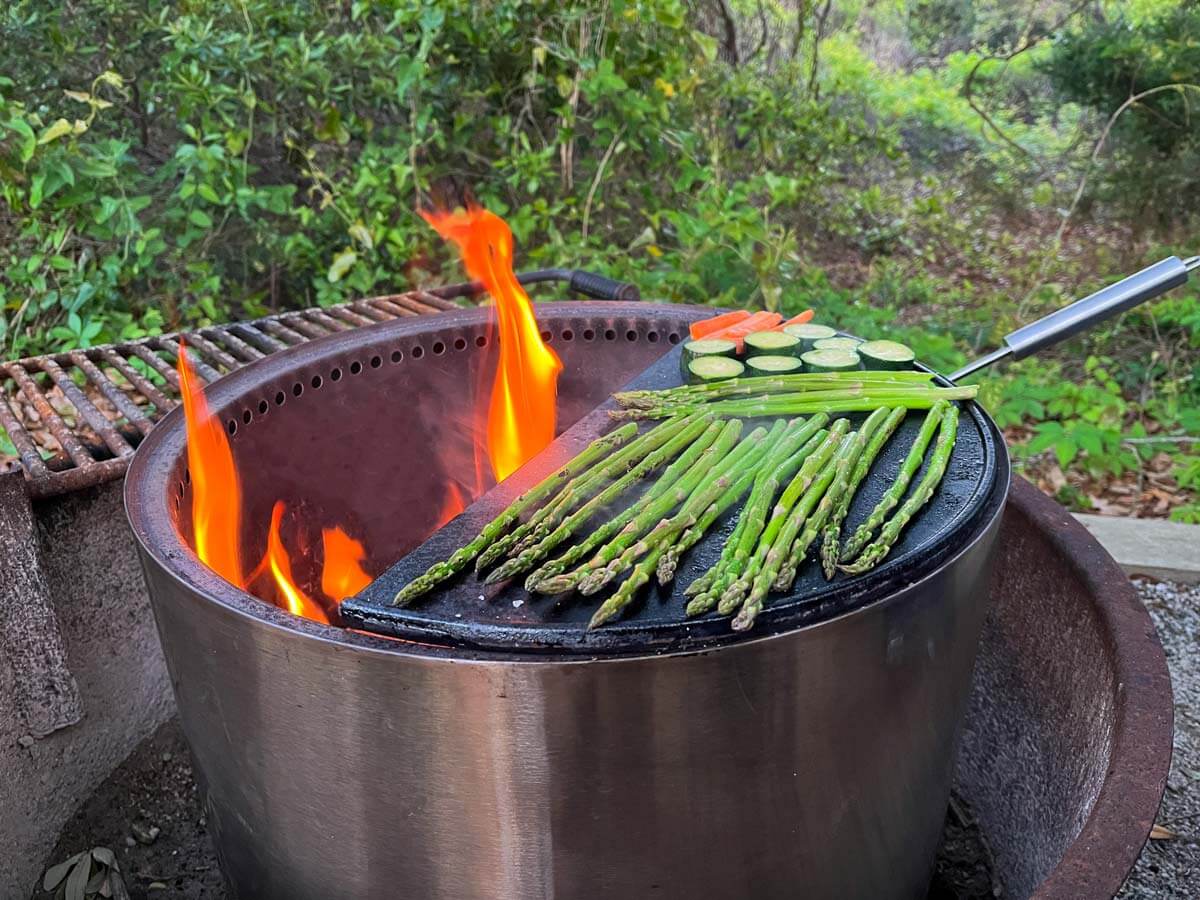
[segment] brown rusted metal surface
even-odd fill
[[[1093,537],[1067,511],[1028,483],[1020,480],[1021,510],[1046,534],[1088,593],[1103,600],[1097,606],[1102,624],[1120,653],[1112,652],[1113,686],[1119,696],[1119,715],[1115,717],[1109,768],[1083,828],[1053,871],[1033,895],[1040,900],[1066,900],[1086,896],[1116,895],[1145,843],[1164,792],[1172,750],[1173,718],[1172,691],[1164,654],[1150,617],[1123,571]]]
[[[432,314],[460,308],[455,299],[473,297],[483,290],[476,282],[352,301],[338,306],[287,312],[250,321],[0,364],[0,435],[7,433],[17,454],[16,464],[23,470],[32,497],[54,496],[122,476],[134,448],[165,413],[178,404],[178,379],[175,369],[181,339],[186,345],[197,376],[207,384],[247,364],[284,349],[335,333],[406,317]],[[519,275],[523,283],[565,282],[573,287],[583,274],[570,270],[550,270]],[[587,275],[588,286],[598,284],[614,296],[637,297],[635,287]],[[68,405],[75,410],[71,415],[59,412]],[[0,456],[0,468],[9,465]]]
[[[1009,495],[991,593],[992,608],[984,627],[970,707],[958,758],[955,790],[968,797],[992,852],[1004,896],[1057,900],[1111,898],[1119,890],[1145,842],[1163,795],[1171,754],[1172,692],[1164,655],[1150,619],[1121,569],[1096,541],[1066,510],[1018,477]]]

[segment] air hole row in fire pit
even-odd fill
[[[569,329],[564,329],[559,336],[562,341],[568,342],[573,341],[575,336],[573,331]],[[625,333],[626,340],[632,342],[639,340],[642,336],[638,331],[631,329]],[[646,340],[651,343],[656,343],[662,338],[658,331],[651,331],[645,334]],[[682,339],[682,335],[675,332],[667,333],[667,341],[673,345],[678,344]],[[596,332],[592,329],[585,329],[581,334],[583,340],[590,342],[596,338]],[[614,329],[606,329],[602,335],[604,340],[613,341],[617,339],[618,335]],[[551,331],[544,330],[540,333],[543,340],[549,343],[553,343],[555,336]]]
[[[409,350],[409,355],[416,360],[424,357],[425,348],[418,343]],[[390,352],[390,360],[394,365],[404,360],[404,351],[397,349]],[[438,340],[430,348],[435,355],[443,355],[447,349],[444,342]],[[667,341],[674,346],[682,340],[682,335],[674,330],[666,334]],[[352,361],[348,368],[352,375],[360,374],[364,367],[360,361]],[[474,339],[475,346],[482,349],[488,346],[489,338],[485,335],[479,335]],[[469,343],[460,336],[453,341],[454,350],[464,351]],[[624,336],[632,343],[644,336],[636,330],[630,328]],[[657,343],[662,337],[658,331],[651,330],[644,335],[648,342]],[[227,421],[227,430],[231,436],[236,434],[239,426],[235,418]],[[569,342],[575,339],[574,331],[565,328],[560,335],[561,340]],[[336,366],[329,373],[330,381],[340,381],[343,371]],[[312,389],[321,389],[323,382],[321,375],[314,375],[310,381]],[[617,332],[610,328],[603,331],[603,339],[610,341],[617,340]],[[580,334],[585,341],[592,341],[597,332],[589,327]],[[371,368],[381,368],[383,361],[382,357],[375,355],[368,361]],[[253,417],[252,411],[246,408],[241,415],[243,425],[249,425]],[[304,385],[297,381],[292,388],[293,395],[298,398],[304,393]],[[265,415],[270,407],[266,400],[258,402],[258,415]],[[287,398],[282,391],[275,394],[275,405],[282,406]],[[542,337],[549,342],[553,340],[553,332],[543,330]]]

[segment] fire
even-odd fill
[[[498,313],[499,359],[489,403],[487,426],[488,455],[496,480],[501,481],[553,441],[556,419],[556,382],[563,365],[554,352],[542,341],[529,297],[517,280],[512,266],[513,244],[512,232],[502,218],[472,203],[465,210],[421,212],[425,219],[444,238],[458,245],[468,275],[481,282],[495,301]]]
[[[441,509],[438,515],[436,528],[440,528],[465,510],[465,501],[456,482],[450,482],[448,486],[446,496]]]
[[[295,582],[292,560],[282,542],[281,528],[286,506],[282,500],[275,501],[267,534],[267,548],[263,559],[248,575],[244,573],[240,551],[242,536],[242,496],[240,479],[229,441],[217,418],[210,412],[200,385],[182,346],[177,365],[185,415],[189,469],[192,486],[192,520],[196,555],[210,568],[235,586],[247,590],[256,585],[266,585],[268,597],[296,615],[329,624],[337,602],[362,590],[372,579],[364,567],[366,549],[340,526],[322,529],[324,556],[321,573],[321,601],[310,596]]]
[[[329,620],[323,608],[298,587],[293,578],[290,560],[282,542],[280,531],[285,505],[282,501],[276,501],[273,507],[267,542],[266,559],[275,583],[286,604],[286,608],[294,614],[328,624]]]
[[[321,589],[327,597],[336,602],[356,594],[368,585],[373,579],[361,568],[366,555],[363,545],[349,536],[339,525],[322,531],[324,554]]]
[[[194,538],[197,555],[216,573],[237,586],[244,586],[240,549],[240,527],[241,490],[238,474],[227,438],[217,418],[211,414],[199,383],[186,358],[186,348],[181,339],[178,372],[186,422],[188,462],[191,479],[193,500],[192,508]]]
[[[286,507],[284,499],[274,500],[263,560],[247,575],[239,550],[243,543],[241,482],[230,444],[219,420],[211,413],[181,341],[178,369],[185,416],[192,490],[192,520],[195,550],[199,559],[232,584],[245,590],[260,586],[269,599],[297,615],[329,624],[340,600],[358,593],[373,580],[365,568],[366,553],[363,545],[338,525],[322,529],[323,557],[318,598],[303,590],[294,574],[294,560],[283,544],[281,530]],[[481,282],[496,303],[499,339],[498,361],[487,411],[487,456],[496,481],[503,480],[551,442],[555,434],[557,379],[563,364],[541,338],[531,302],[513,272],[513,236],[503,219],[472,203],[466,209],[422,213],[439,234],[459,246],[468,275]],[[450,482],[439,518],[439,527],[463,511],[466,502],[457,483]],[[477,494],[484,488],[476,456]]]

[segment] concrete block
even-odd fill
[[[1128,574],[1145,575],[1165,580],[1189,584],[1200,584],[1200,526],[1155,519],[1143,519],[1085,514],[1076,514],[1077,518],[1114,558]]]

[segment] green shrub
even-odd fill
[[[332,302],[455,274],[429,262],[438,243],[414,211],[445,178],[470,186],[486,204],[507,217],[520,244],[522,265],[582,265],[639,277],[648,291],[697,302],[779,302],[798,230],[827,226],[838,205],[826,192],[888,138],[810,99],[795,71],[732,71],[714,59],[711,41],[690,27],[680,0],[619,0],[603,6],[586,2],[366,0],[342,4],[195,1],[168,5],[86,0],[69,8],[42,0],[21,0],[0,14],[0,44],[31,51],[6,55],[0,89],[0,176],[6,213],[0,220],[0,346],[9,355],[108,340],[288,306]]]
[[[1080,27],[1063,34],[1041,65],[1061,97],[1088,107],[1105,121],[1133,96],[1146,94],[1117,117],[1108,146],[1109,161],[1096,181],[1098,198],[1114,200],[1149,220],[1163,224],[1193,217],[1200,191],[1195,173],[1200,167],[1200,118],[1194,114],[1200,99],[1200,4],[1188,2],[1168,5],[1157,17],[1143,23],[1122,15],[1109,21],[1088,17]]]

